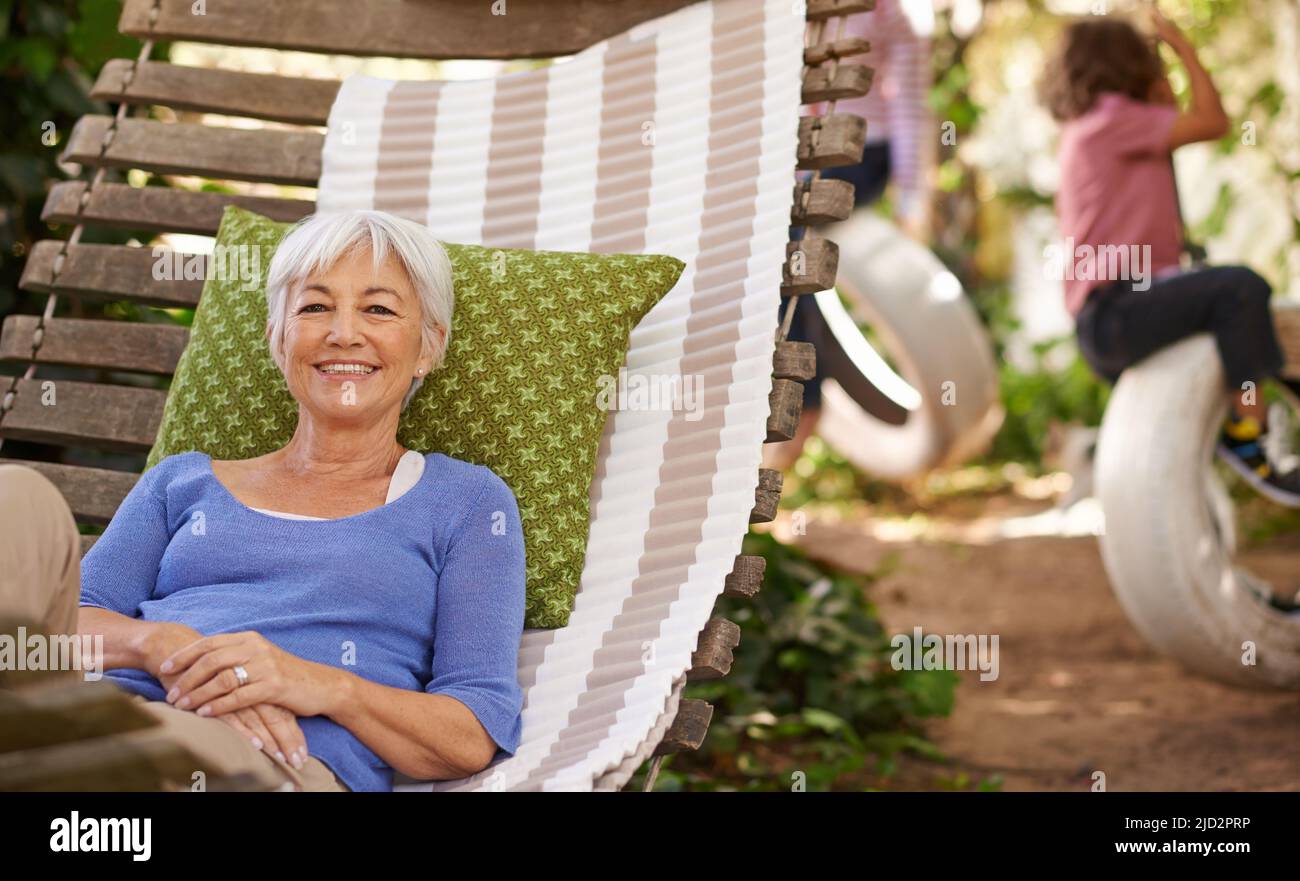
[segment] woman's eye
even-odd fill
[[[378,304],[374,304],[368,308],[375,309],[382,309],[386,314],[395,315],[396,313],[384,306]]]
[[[323,309],[325,308],[323,304],[315,303],[317,304],[309,304],[301,309],[300,310],[300,314],[316,309]]]

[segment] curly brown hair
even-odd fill
[[[1118,92],[1139,100],[1148,100],[1153,86],[1164,74],[1164,66],[1155,48],[1126,19],[1090,17],[1076,20],[1067,26],[1055,55],[1047,65],[1039,84],[1039,96],[1054,118],[1061,122],[1077,117],[1089,111],[1100,92]]]

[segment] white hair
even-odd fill
[[[434,354],[430,373],[442,367],[451,338],[451,325],[454,300],[451,263],[441,242],[421,223],[376,210],[349,210],[309,215],[293,225],[278,246],[268,268],[267,289],[269,344],[273,359],[284,373],[286,369],[283,348],[290,290],[311,275],[328,270],[338,259],[369,246],[376,271],[392,249],[414,286],[420,311],[422,341]],[[422,375],[412,378],[412,384],[400,407],[404,411],[426,377]],[[440,343],[435,329],[440,326],[446,330]]]

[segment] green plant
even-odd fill
[[[887,573],[895,561],[890,560],[871,578],[840,573],[765,534],[746,536],[744,552],[761,555],[768,561],[763,590],[751,601],[723,601],[720,613],[742,625],[742,635],[730,673],[721,680],[691,685],[687,696],[708,700],[715,708],[707,739],[699,752],[672,758],[661,770],[656,789],[728,789],[786,791],[799,782],[809,790],[862,785],[869,775],[891,775],[898,755],[907,752],[942,761],[942,754],[924,738],[919,721],[952,712],[957,675],[950,671],[905,671],[891,668],[889,639],[865,590],[871,581]]]

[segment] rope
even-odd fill
[[[99,163],[90,183],[82,193],[77,206],[77,217],[73,230],[54,259],[50,279],[50,292],[33,334],[31,360],[23,374],[12,378],[0,402],[0,449],[5,441],[2,432],[4,418],[13,407],[20,381],[34,379],[37,367],[36,357],[42,345],[46,326],[52,319],[58,304],[57,282],[65,264],[70,248],[80,241],[84,228],[82,216],[95,190],[105,177],[107,169],[102,160],[115,137],[120,123],[127,115],[128,105],[124,98],[140,64],[147,60],[155,44],[152,34],[159,12],[160,0],[155,0],[148,14],[150,36],[144,41],[138,56],[124,75],[117,110],[99,147]]]

